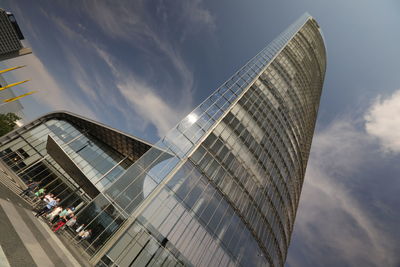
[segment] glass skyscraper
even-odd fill
[[[64,201],[77,206],[75,195],[79,193],[81,206],[77,215],[79,223],[92,230],[92,237],[79,244],[86,253],[91,264],[99,266],[283,266],[290,241],[312,140],[326,67],[326,54],[322,34],[316,21],[306,13],[239,70],[154,146],[88,120],[64,113],[46,116],[20,128],[0,139],[1,160],[21,178],[48,179],[39,173],[45,172],[54,187],[65,188],[58,193],[65,194]]]
[[[128,169],[121,177],[117,179],[79,215],[86,217],[88,228],[94,229],[93,239],[85,250],[91,255],[91,262],[103,266],[283,266],[290,241],[312,140],[326,67],[326,52],[321,31],[316,21],[310,15],[305,14],[245,65]]]

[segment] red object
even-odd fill
[[[53,227],[53,232],[54,232],[58,231],[61,227],[65,225],[66,221],[65,223],[63,220],[59,222]]]

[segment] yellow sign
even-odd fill
[[[20,99],[24,97],[32,94],[38,92],[36,91],[32,91],[27,93],[26,93],[16,97],[7,99],[2,101],[6,103],[12,102],[16,100]]]
[[[24,81],[18,82],[7,85],[3,87],[0,87],[0,91],[14,86],[24,83],[30,80],[26,80]]]
[[[27,66],[25,65],[21,66],[19,66],[10,68],[3,70],[0,71],[0,74],[10,71],[21,68]]]

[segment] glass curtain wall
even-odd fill
[[[296,211],[316,117],[325,69],[325,50],[318,26],[309,15],[305,14],[242,68],[135,163],[102,194],[97,197],[82,213],[87,217],[87,229],[95,229],[85,249],[91,254],[104,255],[103,245],[111,238],[114,244],[98,264],[128,266],[146,266],[153,262],[163,262],[160,252],[161,247],[174,258],[175,265],[218,266],[238,265],[251,266],[282,266],[285,258]],[[145,242],[140,242],[135,230],[144,228],[157,244],[148,248]],[[123,231],[116,232],[122,226]]]
[[[46,188],[47,192],[51,192],[62,200],[62,205],[71,206],[77,206],[83,197],[86,203],[90,200],[69,175],[47,153],[46,146],[48,134],[55,139],[68,155],[78,166],[89,180],[101,191],[109,184],[123,173],[132,163],[130,160],[90,136],[90,133],[78,129],[67,121],[52,119],[29,130],[13,140],[0,147],[1,160],[12,170],[27,184],[30,180],[40,182],[40,187]]]

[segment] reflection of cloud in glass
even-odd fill
[[[149,175],[146,175],[144,179],[143,186],[143,197],[145,198],[153,191],[156,186],[157,185]]]
[[[178,162],[178,159],[167,153],[162,153],[152,164],[153,166],[148,170],[143,182],[143,197],[146,198],[154,189],[171,171],[175,167]]]

